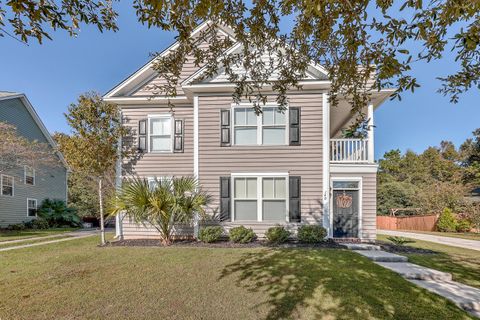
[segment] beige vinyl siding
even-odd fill
[[[137,175],[141,177],[180,176],[189,176],[193,175],[193,106],[175,106],[174,111],[174,118],[184,120],[184,153],[152,153],[136,154],[137,159],[124,159],[123,164],[123,176]],[[140,107],[136,106],[127,107],[123,106],[122,111],[124,125],[131,130],[131,138],[124,142],[128,144],[132,143],[135,149],[138,145],[137,139],[138,123],[140,120],[147,119],[148,115],[170,115],[170,109],[165,106]]]
[[[132,96],[151,96],[155,92],[162,93],[158,88],[167,85],[167,80],[163,77],[159,76],[155,76],[148,81],[133,93]],[[180,73],[176,87],[178,97],[179,96],[183,96],[184,92],[182,88],[181,83],[188,78],[202,67],[202,65],[199,66],[195,65],[194,56],[189,56],[184,64]],[[209,46],[208,41],[204,41],[197,46],[203,50],[207,50]],[[218,32],[217,37],[222,38],[224,37],[223,33]]]
[[[218,209],[219,203],[219,176],[229,176],[233,173],[261,173],[276,172],[287,173],[291,176],[301,176],[301,211],[303,223],[321,223],[322,219],[322,167],[322,95],[318,93],[312,94],[305,93],[289,95],[288,99],[290,107],[301,107],[301,146],[242,146],[220,147],[220,108],[231,108],[232,100],[231,95],[221,96],[199,96],[199,178],[202,185],[214,198],[212,205],[212,210]],[[246,221],[243,225],[251,226],[256,231],[262,233],[269,227],[275,224],[253,222],[249,225]]]
[[[343,177],[352,177],[350,178],[358,177],[362,177],[362,235],[363,239],[368,240],[376,240],[376,173],[332,173],[330,178]]]

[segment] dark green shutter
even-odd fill
[[[220,177],[220,221],[230,221],[231,219],[231,199],[230,184],[231,178],[229,177]]]
[[[173,149],[175,153],[180,153],[184,152],[184,121],[182,120],[175,119],[174,124],[174,147]]]
[[[300,131],[301,127],[300,112],[300,108],[296,107],[290,107],[289,110],[289,145],[293,146],[297,146],[301,145],[301,135]]]
[[[289,218],[290,222],[301,222],[301,176],[290,176],[289,179]]]
[[[231,144],[231,133],[230,135],[231,130],[230,109],[223,109],[221,110],[220,111],[220,125],[221,123],[220,130],[220,145],[223,146],[230,146]]]
[[[147,120],[145,119],[146,120],[141,120],[139,121],[138,130],[138,151],[144,153],[142,152],[147,152]]]

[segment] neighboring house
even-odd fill
[[[63,165],[64,166],[52,168],[41,168],[41,170],[35,170],[26,166],[0,173],[0,227],[5,227],[11,224],[15,224],[36,218],[36,210],[45,198],[67,200],[67,166],[61,154],[58,154]],[[42,143],[48,143],[55,149],[55,143],[29,101],[24,94],[0,91],[0,121],[8,123],[16,127],[18,134],[23,136],[32,141],[36,140]]]
[[[164,80],[156,75],[151,61],[107,93],[103,100],[117,103],[121,108],[124,125],[132,129],[132,140],[140,148],[139,157],[134,162],[124,158],[122,177],[134,175],[150,179],[177,176],[196,176],[203,187],[214,199],[210,211],[220,213],[221,223],[227,230],[234,226],[244,225],[252,228],[261,237],[270,226],[281,224],[292,230],[303,224],[319,224],[326,228],[330,237],[372,240],[376,238],[376,183],[377,165],[374,160],[373,112],[393,91],[372,92],[370,104],[365,110],[371,124],[367,139],[342,139],[342,129],[353,122],[349,104],[342,96],[337,107],[330,108],[328,98],[330,84],[325,70],[320,66],[310,65],[306,79],[302,82],[303,90],[293,90],[288,93],[288,110],[284,113],[278,112],[274,92],[270,91],[271,99],[263,109],[263,115],[257,117],[248,102],[237,105],[232,102],[233,84],[228,82],[220,66],[217,76],[199,82],[203,69],[196,67],[190,58],[183,67],[177,97],[170,99],[175,103],[174,113],[170,112],[167,98],[152,95],[152,86],[165,84]],[[118,232],[126,238],[157,237],[155,229],[132,223],[127,219],[118,219]],[[232,30],[220,26],[219,35],[234,37]],[[204,23],[193,32],[192,37],[208,24]],[[174,45],[161,54],[167,56]]]

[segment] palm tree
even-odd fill
[[[149,224],[156,228],[160,234],[161,240],[164,245],[171,245],[175,227],[181,224],[191,223],[195,213],[205,216],[205,208],[211,201],[211,197],[202,190],[197,180],[192,177],[182,177],[162,180],[155,180],[155,184],[151,184],[145,179],[134,178],[124,182],[121,189],[115,198],[109,211],[113,214],[117,214],[123,212],[137,223],[145,225]]]

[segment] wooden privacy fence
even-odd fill
[[[438,219],[438,215],[426,215],[422,216],[406,216],[402,217],[388,216],[377,216],[377,229],[394,230],[406,230],[429,231],[435,231],[436,223]]]

